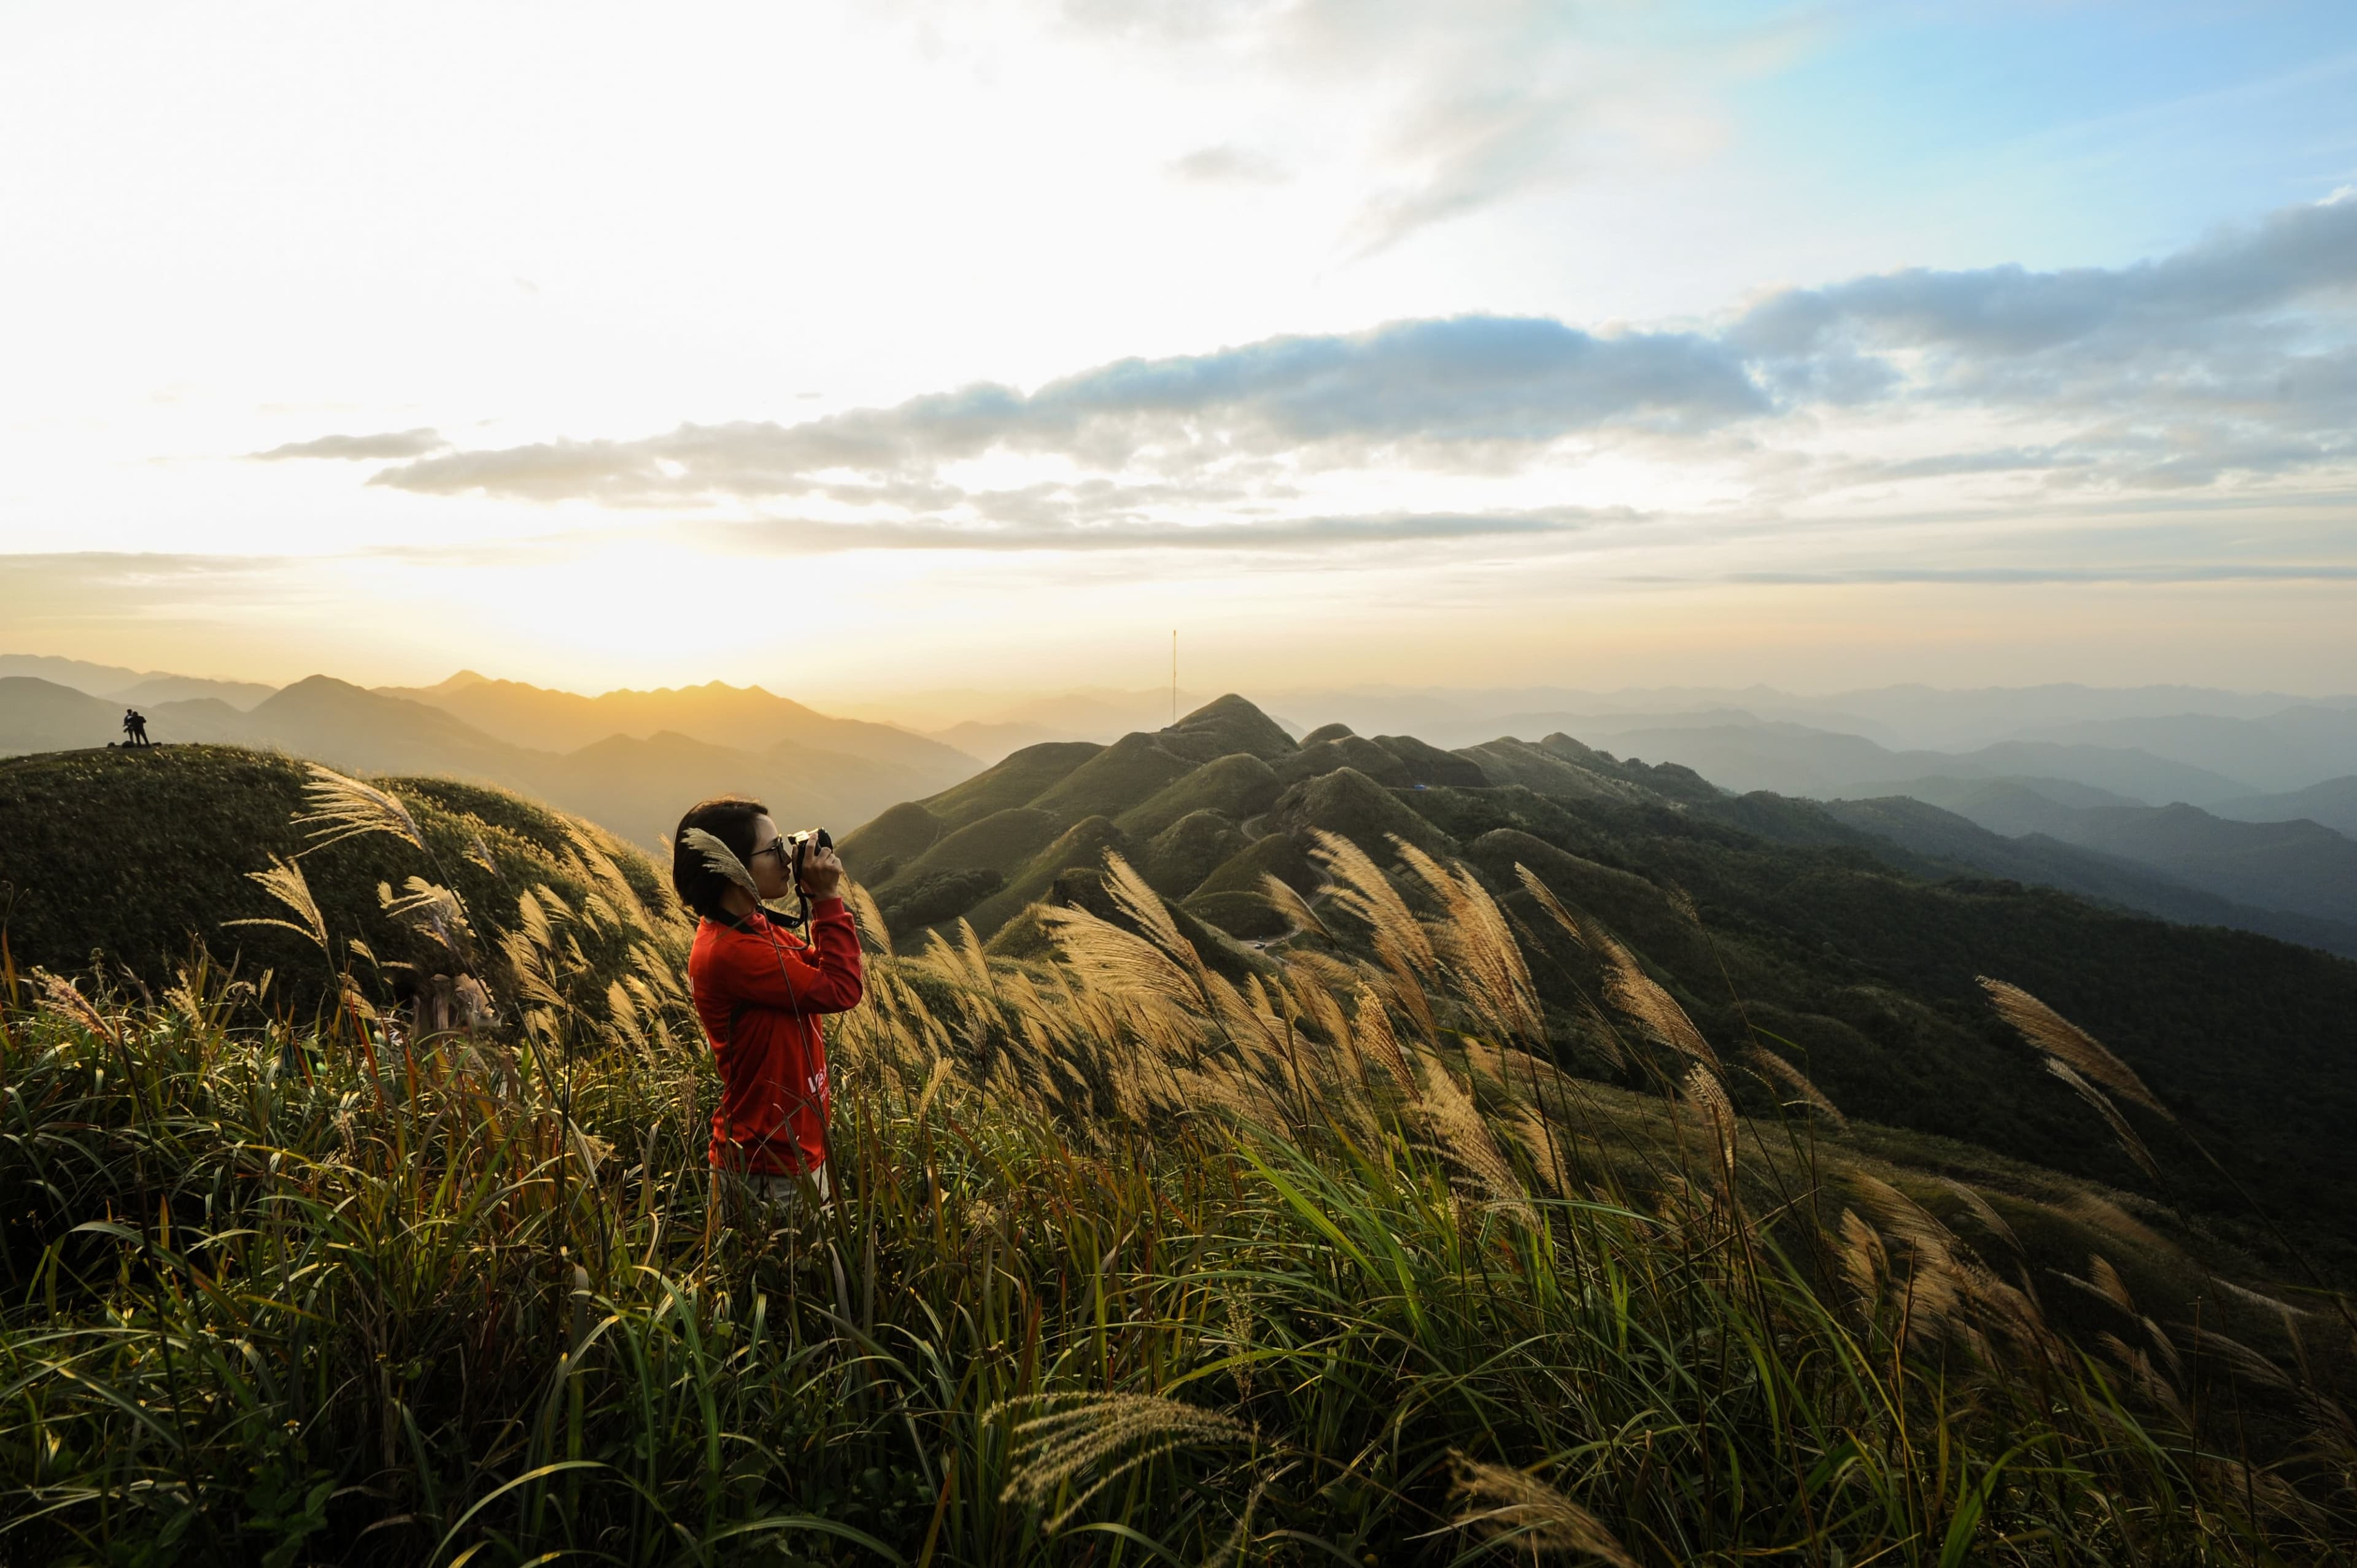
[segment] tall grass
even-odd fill
[[[703,1156],[715,1086],[683,989],[686,924],[581,850],[582,901],[531,887],[496,921],[419,881],[413,909],[494,937],[501,1028],[418,1036],[361,959],[322,1016],[299,1024],[200,955],[162,997],[7,972],[0,1026],[1,1559],[27,1563],[1400,1563],[1548,1555],[1623,1563],[2266,1563],[2347,1561],[2357,1435],[2306,1359],[2334,1321],[2223,1284],[2166,1325],[2104,1258],[2069,1278],[2034,1266],[1986,1197],[1873,1165],[1814,1131],[1836,1114],[1792,1064],[1742,1079],[1743,1040],[1714,1047],[1617,941],[1544,898],[1571,935],[1605,953],[1613,1006],[1580,1026],[1623,1061],[1652,1064],[1659,1093],[1628,1093],[1565,1072],[1511,919],[1469,875],[1415,855],[1395,875],[1334,841],[1321,924],[1250,973],[1211,967],[1125,866],[1108,868],[1118,919],[1046,910],[1057,961],[1015,964],[962,937],[892,956],[873,917],[867,1003],[834,1023],[835,1201],[778,1230],[713,1187]]]

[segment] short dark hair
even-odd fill
[[[726,920],[728,917],[723,899],[730,879],[705,865],[703,856],[686,844],[689,830],[700,829],[720,840],[743,862],[749,864],[755,848],[754,822],[770,811],[768,806],[748,798],[730,796],[707,800],[694,806],[683,816],[673,840],[673,886],[682,903],[700,917]]]

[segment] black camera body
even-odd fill
[[[801,879],[806,856],[817,850],[832,848],[834,842],[828,829],[815,828],[780,834],[780,842],[790,846],[787,862],[800,909],[790,913],[783,907],[785,900],[763,901],[763,908],[773,920],[789,928],[798,928],[803,925],[807,911],[807,897],[801,893]]]
[[[833,848],[834,842],[828,830],[822,827],[797,831],[782,835],[791,846],[791,865],[794,880],[799,884],[806,856],[816,851]]]

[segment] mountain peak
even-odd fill
[[[1292,753],[1296,745],[1285,730],[1253,703],[1237,693],[1227,693],[1199,708],[1157,734],[1165,747],[1201,762],[1243,751],[1267,760]]]

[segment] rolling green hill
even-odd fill
[[[902,925],[902,939],[966,919],[1001,951],[1020,952],[1036,936],[1022,913],[1036,899],[1085,903],[1103,854],[1117,852],[1184,911],[1243,945],[1314,942],[1270,905],[1265,876],[1304,889],[1346,947],[1363,935],[1327,908],[1310,856],[1322,834],[1337,834],[1393,865],[1396,841],[1465,862],[1552,954],[1536,979],[1569,1059],[1605,1072],[1581,1047],[1587,1003],[1601,983],[1594,955],[1559,939],[1519,881],[1518,865],[1629,943],[1725,1051],[1756,1039],[1792,1055],[1847,1113],[1915,1135],[1937,1136],[2231,1215],[2240,1201],[2165,1122],[2138,1122],[2170,1174],[2160,1183],[2140,1173],[2082,1102],[1992,1017],[1975,978],[1987,973],[2026,986],[2124,1055],[2238,1179],[2309,1231],[2331,1233],[2343,1268],[2357,1258],[2357,1175],[2337,1155],[2357,1107],[2357,1078],[2342,1044],[2357,1007],[2357,963],[2260,936],[2150,919],[1980,872],[1920,822],[1910,849],[1885,823],[1854,824],[1811,802],[1766,795],[1729,797],[1684,767],[1627,762],[1561,735],[1440,751],[1398,736],[1369,741],[1331,725],[1284,748],[1230,696],[1160,732],[1134,734],[1110,746],[1034,746],[941,795],[899,805],[843,841],[845,860],[888,906],[923,877],[922,922]],[[2134,868],[2113,866],[2117,886],[2089,886],[2098,897],[2135,883]],[[2190,888],[2189,918],[2210,913]]]
[[[621,904],[622,924],[594,918],[568,929],[587,962],[584,994],[600,994],[627,958],[630,923],[667,920],[673,906],[665,879],[647,858],[601,829],[505,790],[437,779],[382,779],[415,818],[425,849],[378,832],[317,846],[294,819],[307,810],[307,765],[273,753],[197,746],[151,749],[81,751],[0,759],[0,922],[18,972],[38,965],[65,975],[97,972],[108,984],[163,991],[200,944],[250,979],[272,971],[274,995],[307,1015],[329,985],[334,969],[350,965],[382,997],[407,994],[421,973],[476,972],[501,1001],[510,989],[497,939],[517,925],[520,897],[546,888],[572,911]],[[475,930],[456,953],[382,907],[380,883],[399,894],[413,875],[453,889],[464,901]],[[303,936],[274,926],[228,926],[235,918],[299,919],[247,875],[297,854],[308,887],[324,916],[333,958]],[[613,865],[629,886],[628,897],[583,856],[592,850]]]
[[[1438,752],[1406,739],[1319,732],[1297,746],[1241,699],[1227,697],[1169,728],[1103,746],[1059,743],[1028,749],[944,791],[891,808],[844,839],[844,854],[904,944],[969,921],[997,952],[1017,958],[1039,950],[1038,902],[1101,908],[1104,857],[1118,853],[1174,905],[1210,958],[1242,980],[1269,945],[1364,947],[1366,933],[1328,898],[1316,854],[1331,834],[1395,868],[1399,843],[1466,865],[1526,931],[1558,1058],[1587,1076],[1626,1079],[1597,1052],[1590,1004],[1602,982],[1596,954],[1563,939],[1521,883],[1519,866],[1630,945],[1725,1053],[1760,1043],[1797,1061],[1849,1115],[1903,1137],[1951,1139],[2231,1219],[2240,1204],[2165,1122],[2128,1110],[2169,1173],[2159,1182],[2137,1170],[2093,1114],[1990,1015],[1976,975],[2021,983],[2112,1045],[2269,1208],[2357,1259],[2357,1176],[2339,1156],[2357,1101],[2344,1044],[2357,1004],[2357,963],[2257,936],[2147,919],[1968,869],[1935,834],[1908,849],[1804,800],[1724,795],[1684,768],[1625,761],[1559,736]],[[191,746],[56,754],[0,761],[0,894],[16,964],[137,976],[164,984],[195,938],[313,994],[330,972],[315,947],[289,932],[222,922],[285,913],[245,874],[301,848],[302,766],[273,754]],[[412,778],[393,784],[419,818],[431,854],[379,834],[315,850],[303,858],[341,961],[355,937],[382,967],[443,961],[414,929],[380,910],[375,886],[418,875],[457,889],[490,940],[515,922],[519,893],[545,885],[576,911],[599,888],[578,852],[586,838],[625,869],[642,916],[667,904],[654,869],[610,838],[519,796],[479,786]],[[1328,932],[1301,931],[1266,891],[1271,877],[1307,896]],[[1316,768],[1363,746],[1399,765],[1389,784],[1349,764]],[[592,970],[605,950],[583,936]]]

